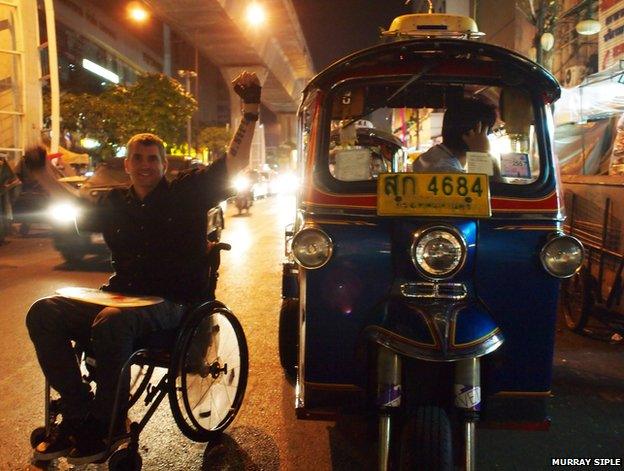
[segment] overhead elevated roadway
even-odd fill
[[[178,34],[182,36],[220,69],[225,80],[229,81],[244,69],[256,71],[263,85],[262,103],[276,114],[280,122],[285,139],[293,139],[295,113],[300,100],[301,92],[307,82],[314,74],[314,68],[296,12],[290,0],[264,0],[262,4],[266,13],[266,21],[261,26],[253,27],[246,20],[246,8],[251,3],[247,0],[150,0],[149,4],[158,16],[162,19]],[[238,105],[238,99],[231,95],[232,110]]]

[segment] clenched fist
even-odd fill
[[[233,80],[232,83],[234,90],[242,99],[245,104],[260,104],[261,88],[260,82],[256,74],[252,72],[243,71],[240,75]]]

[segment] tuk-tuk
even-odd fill
[[[547,430],[549,422],[544,403],[550,394],[556,313],[560,280],[574,275],[582,263],[583,245],[561,231],[564,215],[552,145],[553,125],[549,106],[560,96],[559,84],[547,70],[511,50],[470,40],[478,34],[475,23],[467,17],[434,14],[402,16],[394,20],[384,43],[346,56],[317,75],[307,86],[298,113],[298,170],[301,183],[294,224],[287,228],[279,343],[282,366],[295,379],[295,406],[299,419],[327,418],[336,413],[377,411],[379,422],[379,469],[475,469],[475,425]],[[481,120],[460,132],[460,143],[451,144],[449,110],[461,117],[469,101],[488,105],[493,120]],[[487,151],[467,144],[477,135],[486,137]],[[465,152],[452,155],[463,140]],[[437,158],[454,164],[436,167]]]

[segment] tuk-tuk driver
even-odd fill
[[[107,307],[57,296],[41,299],[34,303],[26,317],[26,323],[42,370],[53,389],[60,394],[62,419],[34,449],[34,459],[47,461],[65,455],[73,465],[101,460],[106,453],[108,432],[118,380],[122,367],[133,351],[136,340],[155,331],[172,329],[178,326],[187,306],[197,301],[207,287],[206,246],[206,210],[229,196],[230,177],[248,165],[251,143],[259,108],[261,88],[256,74],[244,72],[233,81],[234,90],[242,99],[244,116],[224,158],[218,159],[208,167],[182,173],[170,183],[164,177],[167,164],[163,140],[152,134],[138,134],[128,142],[125,168],[132,183],[131,187],[111,190],[98,202],[89,206],[85,220],[77,219],[77,227],[98,228],[110,249],[115,273],[103,289],[128,295],[159,296],[165,301],[150,306],[131,308]],[[93,399],[89,386],[83,382],[71,344],[72,339],[92,348],[97,364],[96,376],[97,390]],[[46,156],[35,153],[26,164],[42,175],[42,182],[58,193],[58,182],[46,179]],[[115,436],[124,434],[126,406],[122,405],[118,413]],[[121,378],[121,397],[128,397],[129,378]]]
[[[488,137],[496,121],[496,110],[494,106],[473,98],[464,98],[447,109],[444,115],[442,130],[443,142],[432,147],[421,155],[413,164],[413,172],[446,172],[451,173],[466,172],[466,152],[477,152],[488,153],[490,149]]]

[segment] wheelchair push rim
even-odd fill
[[[241,325],[233,314],[219,303],[213,302],[194,311],[184,325],[181,334],[178,348],[174,354],[170,371],[170,383],[169,397],[173,416],[181,431],[189,438],[196,441],[207,441],[223,432],[234,419],[242,403],[247,383],[248,369],[248,353],[246,341]]]

